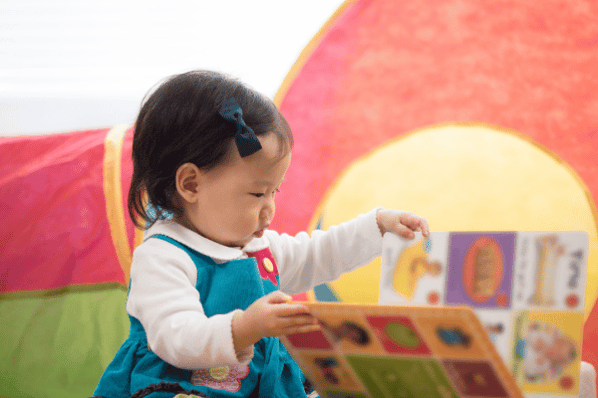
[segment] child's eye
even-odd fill
[[[251,195],[256,196],[254,197],[260,198],[264,196],[266,194],[262,193],[251,193]],[[274,195],[280,192],[280,190],[279,189],[275,189],[272,193]]]

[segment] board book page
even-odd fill
[[[322,398],[439,398],[484,397],[508,398],[523,397],[514,379],[472,309],[467,307],[439,308],[435,307],[370,305],[339,303],[310,303],[304,303],[323,326],[320,331],[288,335],[280,338]]]
[[[574,397],[578,395],[584,318],[584,305],[588,250],[588,234],[582,231],[565,231],[547,232],[522,231],[518,232],[432,232],[427,239],[418,234],[413,240],[405,240],[393,234],[384,235],[379,302],[387,305],[464,306],[472,308],[482,324],[483,328],[526,397],[531,398],[554,397]]]

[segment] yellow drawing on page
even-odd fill
[[[533,294],[530,300],[530,304],[551,306],[555,304],[555,299],[554,295],[557,264],[560,258],[565,252],[564,246],[560,244],[557,235],[547,235],[537,239],[538,255],[538,259],[536,281]]]
[[[395,267],[393,278],[393,286],[396,292],[404,298],[410,301],[413,297],[419,280],[425,275],[436,276],[440,274],[442,270],[441,264],[437,261],[431,262],[427,259],[427,254],[424,249],[425,240],[421,240],[420,242],[404,250],[398,258]]]

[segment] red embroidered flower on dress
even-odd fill
[[[267,248],[255,252],[251,252],[245,253],[250,257],[254,257],[257,263],[261,278],[265,280],[270,280],[275,286],[279,284],[275,276],[278,275],[278,270],[273,256],[270,250]]]
[[[246,377],[249,373],[249,365],[244,366],[236,366],[228,367],[228,366],[206,369],[194,370],[192,373],[190,382],[195,385],[200,386],[205,386],[211,388],[223,390],[231,392],[238,392],[241,386],[240,381]]]

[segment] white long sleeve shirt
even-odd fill
[[[208,256],[218,263],[247,258],[247,252],[254,252],[269,247],[275,259],[279,272],[280,290],[289,294],[297,294],[311,289],[319,284],[335,280],[343,274],[370,262],[381,253],[382,237],[377,224],[375,215],[377,208],[350,221],[331,227],[328,231],[314,230],[310,236],[304,232],[291,236],[267,230],[262,238],[255,239],[242,249],[222,246],[172,221],[159,221],[147,231],[145,241],[135,250],[131,270],[131,286],[126,308],[128,313],[141,322],[146,333],[149,345],[156,355],[172,365],[182,369],[198,369],[247,364],[253,356],[253,346],[238,352],[234,351],[231,323],[235,312],[207,317],[204,312],[197,288],[197,270],[194,263],[185,251],[161,239],[149,239],[154,235],[165,235],[196,251]]]

